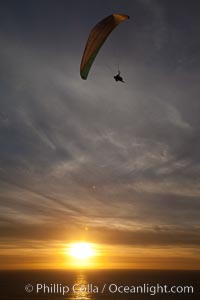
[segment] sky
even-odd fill
[[[199,247],[200,241],[200,117],[200,84],[200,25],[198,1],[136,0],[84,0],[15,1],[3,0],[0,4],[0,197],[0,268],[70,268],[70,260],[65,254],[66,246],[73,241],[83,240],[96,244],[99,252],[95,267],[103,268],[155,268],[200,269]],[[90,31],[97,22],[113,13],[129,14],[130,18],[115,29],[104,44],[91,69],[87,80],[82,80],[79,71],[82,54]],[[119,67],[125,83],[115,82],[113,78]]]

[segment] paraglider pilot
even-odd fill
[[[122,77],[119,75],[121,74],[119,70],[118,69],[118,74],[114,76],[114,78],[116,81],[120,81],[124,83],[124,81]]]

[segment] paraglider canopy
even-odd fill
[[[122,22],[130,18],[129,17],[128,15],[120,14],[112,14],[104,19],[98,23],[96,25],[91,31],[88,38],[82,58],[80,69],[80,74],[82,78],[83,79],[87,79],[88,75],[89,72],[95,58],[106,39],[116,26],[117,26]]]

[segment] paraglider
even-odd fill
[[[118,74],[114,76],[115,81],[119,81],[124,83],[124,81],[122,77],[120,75],[121,73],[118,69]]]
[[[109,35],[113,30],[116,26],[117,26],[122,22],[130,18],[129,17],[128,15],[120,14],[112,14],[104,19],[98,23],[96,25],[91,31],[88,38],[82,58],[80,69],[80,74],[82,79],[86,80],[91,67],[101,47]],[[122,77],[119,74],[114,77],[116,81],[123,81]]]

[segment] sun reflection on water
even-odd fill
[[[75,291],[71,291],[70,299],[73,300],[92,300],[92,295],[88,290],[88,284],[89,284],[85,275],[86,274],[80,273],[78,275],[77,273],[77,278],[73,284],[74,290]],[[69,300],[69,298],[67,299]]]

